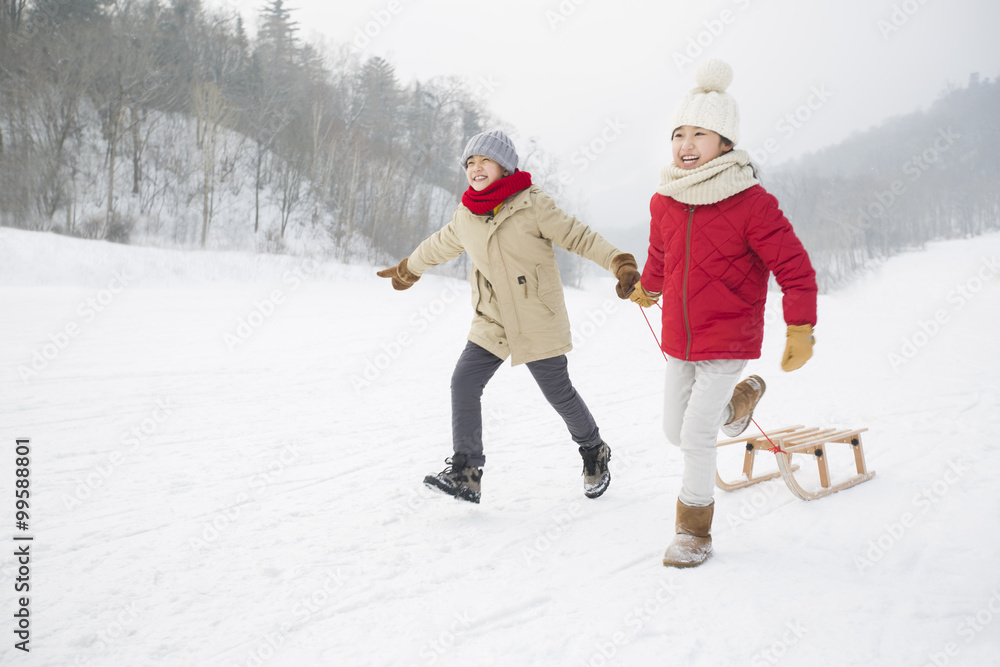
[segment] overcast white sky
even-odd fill
[[[364,56],[382,56],[394,65],[402,83],[442,76],[462,76],[485,95],[487,106],[510,126],[522,156],[529,137],[560,159],[573,193],[572,202],[559,202],[598,228],[627,227],[648,223],[648,201],[658,181],[659,167],[669,160],[669,118],[680,96],[694,85],[693,70],[708,57],[725,58],[736,74],[729,91],[741,105],[741,147],[752,151],[765,168],[836,142],[892,116],[926,108],[949,83],[964,86],[974,70],[989,79],[1000,75],[999,0],[719,0],[698,1],[570,0],[483,2],[431,0],[286,0],[305,40],[349,43]],[[237,9],[252,28],[265,0],[206,0],[208,5]]]

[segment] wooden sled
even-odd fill
[[[731,491],[776,478],[780,476],[793,494],[803,500],[811,500],[823,497],[869,480],[874,476],[876,472],[867,470],[860,434],[868,428],[838,430],[833,428],[805,427],[801,425],[795,425],[768,432],[770,439],[759,433],[755,436],[751,434],[718,442],[717,447],[741,443],[745,445],[746,451],[743,468],[743,480],[731,483],[726,483],[716,471],[716,484],[725,491]],[[827,444],[849,444],[853,450],[857,474],[838,484],[831,486],[829,466],[827,459]],[[806,454],[815,457],[818,466],[821,488],[817,491],[807,491],[796,481],[794,474],[800,467],[791,463],[792,454]],[[755,456],[759,450],[774,451],[780,471],[755,477],[753,472]],[[779,450],[773,449],[772,442]]]

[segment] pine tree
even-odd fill
[[[291,19],[291,9],[285,8],[283,0],[272,0],[261,13],[257,47],[261,64],[275,75],[287,74],[299,63],[299,49],[297,37],[298,24]]]

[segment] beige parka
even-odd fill
[[[471,263],[472,303],[475,313],[468,339],[502,359],[511,358],[512,366],[558,356],[572,349],[571,330],[553,244],[592,261],[610,271],[612,259],[621,252],[596,232],[557,207],[552,199],[534,185],[506,199],[494,215],[476,215],[463,205],[459,206],[450,222],[419,245],[407,260],[407,269],[418,277],[430,268],[468,253]]]

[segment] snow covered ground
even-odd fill
[[[637,307],[615,298],[610,278],[566,292],[578,346],[570,356],[572,376],[614,450],[612,487],[598,500],[583,497],[580,459],[567,434],[524,368],[503,367],[485,393],[487,456],[482,505],[474,506],[428,492],[420,482],[450,454],[449,380],[471,316],[465,282],[429,275],[407,293],[396,293],[368,267],[230,253],[161,251],[0,228],[0,416],[0,541],[0,663],[7,665],[629,665],[969,665],[1000,665],[1000,446],[1000,360],[995,349],[1000,312],[1000,235],[942,243],[892,260],[848,289],[821,297],[815,358],[791,375],[778,368],[784,338],[779,295],[772,295],[763,358],[748,365],[769,383],[755,418],[765,430],[788,424],[868,426],[864,444],[874,480],[812,503],[795,499],[780,480],[717,496],[714,557],[702,568],[678,572],[659,563],[671,535],[682,458],[660,433],[663,360]],[[15,535],[31,535],[29,654],[15,649],[17,625]],[[14,530],[15,438],[31,438],[30,530]],[[852,471],[851,452],[830,449],[836,479]],[[742,452],[723,451],[723,476],[737,477]],[[803,480],[816,486],[813,462],[803,460]]]

